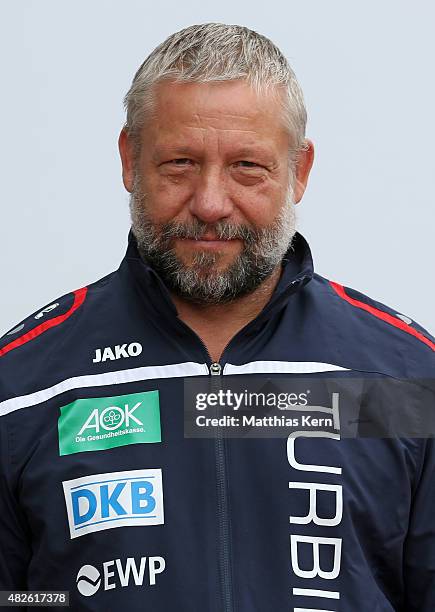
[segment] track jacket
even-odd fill
[[[435,460],[432,435],[423,435],[421,403],[435,411],[434,388],[435,340],[416,323],[360,293],[316,275],[307,241],[298,233],[286,256],[280,280],[266,308],[228,343],[218,364],[213,364],[201,339],[181,320],[160,277],[139,258],[135,239],[130,231],[128,250],[118,270],[88,286],[64,295],[21,322],[0,340],[0,590],[69,591],[70,609],[75,611],[232,612],[433,612],[435,608]],[[228,376],[249,382],[250,378],[301,380],[306,392],[320,380],[333,376],[344,384],[355,379],[362,393],[346,392],[355,417],[340,411],[331,431],[276,437],[185,437],[183,399],[185,381],[223,380]],[[405,402],[408,410],[406,428],[418,435],[396,436],[371,434],[367,426],[385,406],[389,420]],[[394,392],[372,391],[390,385]]]

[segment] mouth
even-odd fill
[[[189,246],[209,249],[227,247],[241,240],[237,238],[231,239],[220,239],[215,236],[207,234],[198,239],[188,238],[181,238],[182,242],[189,244]]]

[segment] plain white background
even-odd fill
[[[16,0],[2,3],[0,120],[1,124],[1,285],[0,334],[8,330],[23,318],[63,294],[96,280],[117,268],[124,253],[129,226],[128,197],[122,185],[117,140],[124,118],[122,99],[138,66],[154,47],[173,32],[191,24],[212,21],[243,24],[270,37],[288,57],[303,88],[309,115],[307,135],[316,143],[316,159],[308,190],[298,209],[299,229],[309,239],[318,273],[359,290],[409,316],[431,330],[435,329],[434,292],[434,194],[435,91],[433,77],[435,8],[431,1],[363,0],[246,1],[242,0],[148,2],[144,0]]]

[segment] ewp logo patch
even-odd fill
[[[166,563],[164,558],[160,556],[144,557],[139,559],[132,557],[124,559],[119,558],[103,562],[101,572],[94,566],[87,564],[80,568],[76,580],[77,589],[82,596],[89,597],[95,595],[101,587],[105,591],[132,586],[141,587],[152,587],[156,585],[157,576],[165,571]]]
[[[71,539],[97,531],[120,527],[140,525],[155,525],[164,524],[162,477],[161,469],[147,469],[98,474],[79,478],[63,482],[64,493]]]

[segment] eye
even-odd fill
[[[173,164],[179,166],[183,166],[188,164],[191,163],[191,160],[187,158],[178,158],[171,160],[167,163]]]
[[[254,162],[253,162],[245,160],[240,160],[242,161],[235,162],[235,165],[242,164],[242,167],[249,168],[258,168],[262,167]]]

